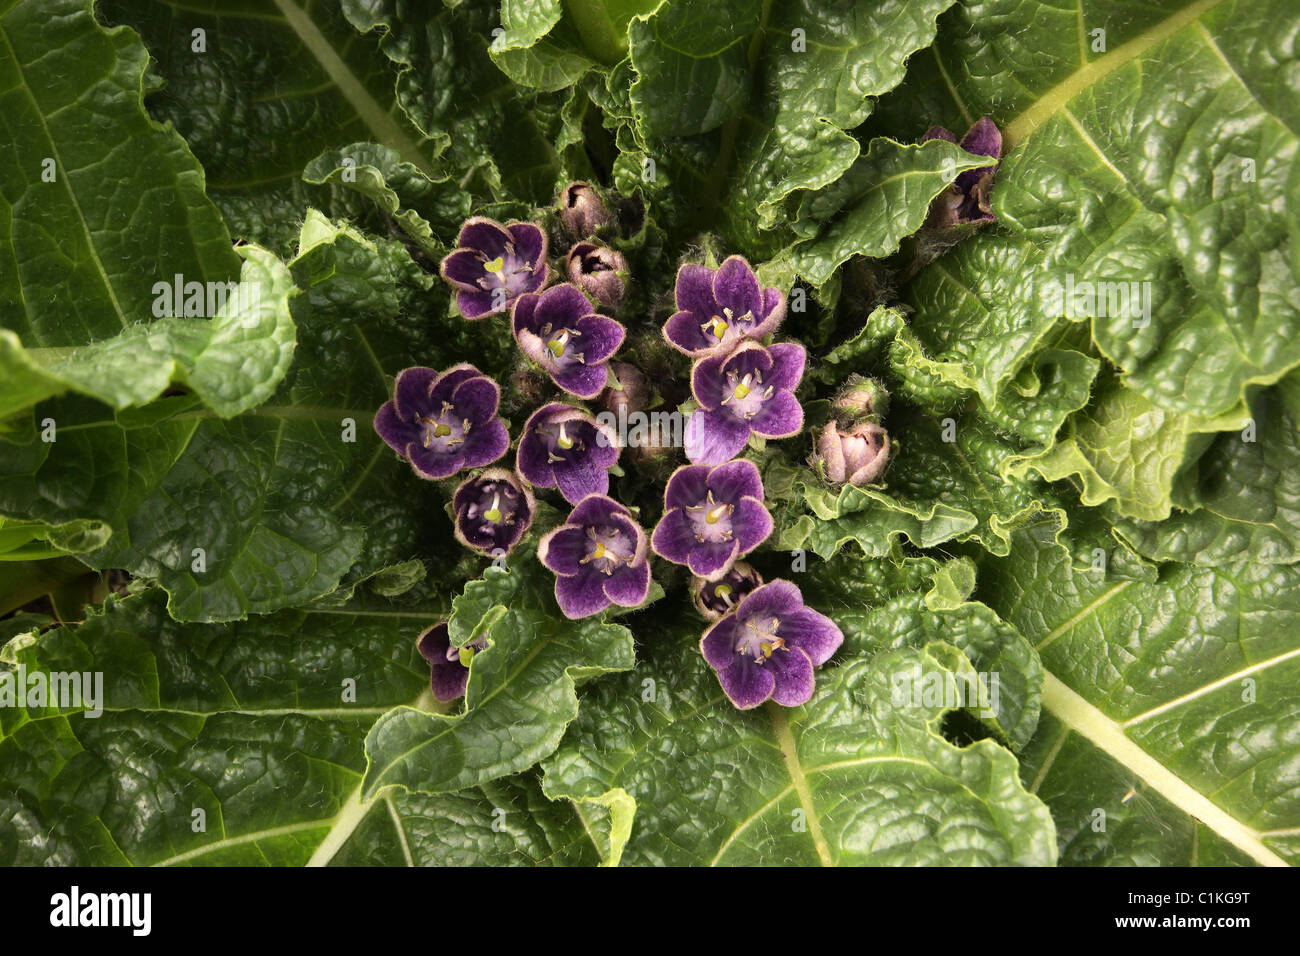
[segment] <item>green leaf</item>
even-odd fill
[[[1127,284],[1090,303],[1081,297],[1069,311],[1075,320],[1090,319],[1097,346],[1124,371],[1124,383],[1152,403],[1181,414],[1215,416],[1240,405],[1247,385],[1273,383],[1300,362],[1300,308],[1291,292],[1300,277],[1292,168],[1300,122],[1295,105],[1300,87],[1292,54],[1262,55],[1257,38],[1295,30],[1299,14],[1292,3],[1209,0],[1116,10],[1103,2],[1041,10],[1029,26],[1016,0],[998,0],[956,10],[932,51],[939,69],[918,71],[877,119],[882,130],[941,121],[959,130],[983,113],[999,121],[1009,150],[991,192],[999,230],[963,244],[924,270],[907,292],[919,338],[938,359],[963,359],[980,371],[992,393],[1000,390],[1067,312],[1062,294],[1070,283],[1137,283],[1137,296],[1126,309]],[[1105,24],[1106,52],[1093,52],[1089,29]]]
[[[821,672],[815,696],[806,706],[785,710],[773,705],[751,712],[736,711],[721,693],[715,676],[681,632],[658,635],[643,661],[628,675],[594,684],[558,752],[544,762],[544,791],[552,797],[595,795],[619,785],[636,800],[637,817],[623,860],[634,865],[874,864],[935,862],[1051,864],[1055,856],[1054,836],[1047,810],[1019,786],[1014,757],[988,739],[959,750],[935,732],[943,708],[891,706],[890,675],[917,666],[951,680],[951,672],[932,655],[910,649],[885,652],[872,660],[853,658]]]
[[[1044,722],[1048,743],[1028,769],[1029,779],[1051,780],[1049,793],[1077,792],[1053,808],[1062,835],[1079,841],[1081,858],[1149,861],[1153,841],[1133,825],[1082,835],[1094,808],[1132,818],[1121,797],[1129,786],[1160,802],[1153,814],[1175,831],[1173,859],[1187,862],[1191,832],[1207,832],[1207,856],[1212,860],[1247,858],[1266,865],[1296,860],[1295,830],[1300,821],[1300,805],[1293,783],[1300,752],[1290,730],[1300,699],[1300,567],[1261,564],[1242,559],[1213,568],[1170,565],[1156,582],[1074,569],[1054,527],[1045,524],[1016,534],[1010,556],[982,561],[978,594],[1036,645],[1046,669],[1042,707],[1060,723]],[[1058,771],[1048,757],[1054,749],[1068,760]],[[1085,771],[1100,764],[1107,771],[1093,775]]]
[[[559,28],[563,5],[561,0],[502,0],[500,22],[502,32],[496,35],[489,48],[494,63],[516,83],[546,91],[556,91],[572,86],[587,72],[598,65],[578,47],[578,36],[572,36],[567,24]]]
[[[509,572],[491,566],[480,580],[470,582],[454,603],[450,629],[453,646],[486,636],[489,646],[473,656],[463,715],[449,716],[427,713],[411,708],[398,708],[378,721],[367,737],[368,766],[364,791],[367,798],[390,786],[421,793],[441,793],[478,785],[528,768],[554,751],[569,722],[579,712],[575,685],[600,674],[629,669],[634,662],[631,632],[621,626],[604,622],[602,615],[571,622],[558,612],[553,593],[553,577],[528,548],[515,552]]]

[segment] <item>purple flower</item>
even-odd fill
[[[458,541],[467,547],[492,557],[508,554],[521,539],[533,522],[536,508],[532,492],[514,472],[501,468],[491,468],[463,482],[454,493],[452,501],[455,518],[454,534]]]
[[[466,467],[478,467],[492,463],[504,455],[509,443],[508,432],[497,414],[500,392],[498,384],[468,364],[459,364],[441,373],[427,367],[414,367],[403,370],[397,375],[393,399],[382,406],[374,419],[374,428],[384,441],[409,461],[417,474],[426,479],[444,479]]]
[[[756,342],[743,341],[730,354],[706,357],[697,362],[692,372],[692,391],[699,407],[688,419],[684,439],[687,456],[694,463],[719,464],[732,458],[742,450],[751,432],[767,438],[786,438],[798,433],[803,425],[803,410],[791,392],[802,378],[806,354],[802,346],[784,343],[765,348]]]
[[[523,352],[546,371],[559,388],[581,398],[589,399],[599,395],[606,383],[607,373],[606,362],[622,344],[625,332],[624,327],[613,319],[594,313],[590,302],[576,286],[565,284],[553,287],[540,294],[524,294],[517,299],[512,311],[512,324],[516,341]]]
[[[814,464],[830,482],[837,484],[848,483],[859,487],[879,481],[889,463],[891,447],[886,429],[872,422],[865,421],[840,432],[835,422],[828,423],[817,438]]]
[[[604,308],[615,310],[622,301],[625,290],[624,276],[627,271],[627,263],[622,254],[608,247],[589,242],[579,242],[571,248],[566,258],[565,271],[569,281],[580,288]]]
[[[750,552],[769,536],[774,523],[763,502],[764,492],[758,468],[750,461],[741,459],[712,467],[701,464],[681,466],[673,474],[666,485],[664,514],[651,536],[654,552],[674,563],[687,565],[693,574],[710,581],[719,579],[732,568],[737,558]]]
[[[600,228],[614,221],[598,191],[588,183],[578,181],[569,184],[561,193],[559,204],[559,218],[565,230],[575,239],[582,239],[594,233]]]
[[[625,607],[636,607],[647,599],[651,580],[646,535],[625,507],[607,496],[594,494],[586,497],[574,508],[566,523],[545,535],[539,544],[538,557],[546,567],[556,573],[555,594],[557,602],[566,618],[575,619],[598,613],[613,603]]]
[[[755,273],[744,258],[731,255],[715,270],[701,265],[685,264],[678,271],[675,289],[677,312],[668,319],[663,328],[664,338],[675,348],[693,358],[729,351],[739,341],[746,338],[759,339],[775,331],[785,317],[786,305],[784,294],[777,288],[762,289]]]
[[[417,646],[420,653],[431,665],[431,691],[438,701],[445,702],[461,697],[465,692],[469,674],[469,663],[475,653],[486,648],[486,636],[473,640],[460,647],[451,647],[447,622],[442,622],[427,629],[418,637]]]
[[[548,277],[546,234],[534,223],[513,222],[506,226],[486,217],[472,217],[463,224],[458,239],[458,248],[442,260],[440,271],[443,278],[457,290],[456,301],[462,316],[472,320],[505,311],[519,295],[537,291],[545,285]]]
[[[606,495],[609,485],[608,470],[617,462],[620,453],[616,434],[579,409],[562,403],[551,403],[540,408],[527,420],[519,443],[516,460],[518,470],[525,480],[539,488],[557,487],[565,499],[573,506],[590,494]]]
[[[795,706],[809,701],[814,689],[813,669],[827,661],[843,642],[843,633],[829,618],[805,606],[799,588],[786,580],[776,580],[763,585],[746,595],[733,612],[725,615],[705,632],[699,645],[707,663],[714,668],[724,691],[738,709],[750,709],[770,698],[783,706]]]
[[[715,581],[708,581],[702,578],[694,578],[690,589],[695,606],[705,618],[711,621],[717,620],[735,608],[743,597],[763,584],[762,576],[746,562],[737,561],[731,569]]]
[[[992,221],[996,218],[987,204],[993,177],[997,169],[996,165],[963,171],[946,193],[937,198],[931,213],[932,222],[942,226],[985,221]],[[983,117],[972,125],[958,145],[972,155],[1000,156],[1002,143],[1001,132],[989,117]],[[932,126],[923,137],[922,143],[935,139],[941,139],[951,143],[957,143],[956,137],[944,127]]]

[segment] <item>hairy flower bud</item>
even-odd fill
[[[825,427],[817,438],[814,465],[831,483],[861,486],[879,481],[889,462],[891,447],[888,435],[884,428],[874,422],[863,422],[842,432],[832,422]]]
[[[572,238],[583,239],[595,233],[598,228],[611,223],[612,217],[598,191],[588,183],[579,181],[568,184],[561,193],[559,203],[559,212],[561,223]]]
[[[865,420],[878,421],[888,413],[889,393],[881,383],[864,377],[855,373],[849,377],[832,402],[832,410],[838,422],[844,425],[851,425]]]
[[[596,401],[601,411],[608,411],[617,418],[625,418],[635,412],[645,411],[650,401],[650,388],[646,376],[635,366],[625,362],[610,362],[609,367],[618,383],[618,387],[608,387]]]
[[[565,268],[568,279],[597,301],[599,305],[612,310],[621,304],[625,289],[624,276],[627,271],[626,261],[622,254],[613,249],[590,242],[579,242],[573,246],[567,256]]]

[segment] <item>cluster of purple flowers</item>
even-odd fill
[[[398,374],[393,398],[375,416],[375,430],[423,479],[444,479],[466,469],[486,469],[460,483],[451,497],[458,541],[490,557],[508,555],[522,539],[537,514],[533,488],[555,488],[573,508],[566,521],[541,538],[537,558],[555,574],[555,596],[561,612],[571,620],[597,614],[612,605],[633,608],[647,601],[651,583],[650,552],[691,570],[695,604],[711,623],[700,648],[736,707],[751,708],[768,699],[790,706],[810,699],[814,668],[827,660],[843,639],[830,619],[804,606],[798,589],[787,581],[764,582],[741,558],[757,548],[774,529],[756,464],[737,457],[752,435],[787,438],[803,429],[803,412],[793,393],[803,374],[806,353],[797,343],[763,344],[785,317],[785,297],[779,289],[763,287],[745,259],[733,255],[716,268],[684,264],[676,275],[676,311],[662,329],[668,344],[694,360],[690,386],[698,407],[688,418],[684,439],[689,463],[675,470],[666,484],[663,516],[649,535],[628,508],[608,496],[610,471],[620,459],[620,438],[582,408],[555,400],[530,415],[517,442],[515,470],[491,466],[506,454],[511,440],[498,413],[500,387],[470,364],[439,371],[415,366]],[[575,240],[562,270],[567,280],[551,286],[547,234],[538,224],[473,217],[462,226],[456,249],[442,261],[441,274],[454,289],[457,308],[470,321],[506,312],[520,351],[565,393],[591,401],[605,391],[611,359],[624,342],[625,326],[597,310],[617,308],[624,294],[626,263],[618,252],[593,240],[612,219],[592,186],[576,182],[561,194],[560,221]],[[445,701],[464,694],[473,647],[451,647],[444,622],[421,634],[419,649],[431,663],[434,695]]]

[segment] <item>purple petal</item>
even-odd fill
[[[575,506],[568,519],[569,524],[585,526],[611,523],[616,516],[630,520],[630,513],[626,507],[606,495],[589,495]]]
[[[740,554],[747,554],[769,537],[773,529],[773,519],[764,504],[756,498],[746,497],[738,502],[732,519]]]
[[[678,350],[689,356],[694,357],[713,347],[714,343],[708,340],[695,313],[687,311],[680,311],[673,314],[663,326],[664,337],[668,343]]]
[[[693,507],[706,500],[709,485],[710,467],[706,465],[685,465],[676,469],[667,482],[664,495],[665,511],[675,508]]]
[[[535,332],[541,324],[536,317],[536,309],[541,295],[530,292],[519,295],[515,300],[511,308],[511,324],[517,340],[521,331],[525,330]]]
[[[446,653],[450,646],[448,623],[442,622],[428,628],[420,634],[417,640],[417,648],[420,654],[430,663],[446,660]]]
[[[653,531],[651,541],[654,552],[672,563],[686,565],[693,549],[698,544],[688,518],[682,510],[676,508],[665,513]]]
[[[922,138],[922,143],[935,139],[940,139],[952,143],[958,143],[955,135],[945,128],[937,125],[929,128]]]
[[[792,394],[787,391],[778,391],[762,406],[755,417],[749,421],[749,427],[756,433],[767,438],[784,438],[793,436],[802,429],[803,415],[801,407]]]
[[[796,706],[806,703],[812,696],[814,689],[813,665],[801,648],[796,647],[787,651],[781,650],[776,651],[764,666],[772,669],[775,684],[771,698],[783,706]]]
[[[458,661],[445,661],[441,664],[435,663],[431,665],[431,688],[434,698],[443,703],[462,697],[466,691],[470,670]]]
[[[609,487],[609,476],[607,471],[588,455],[582,455],[575,458],[562,460],[551,465],[555,482],[565,500],[571,505],[575,505],[588,495],[606,495]]]
[[[606,365],[602,362],[597,364],[575,365],[552,374],[552,380],[563,390],[583,399],[595,398],[605,387],[608,376]]]
[[[635,607],[643,603],[648,597],[651,578],[649,562],[643,561],[638,564],[624,566],[605,578],[603,589],[605,596],[613,603],[623,607]]]
[[[717,304],[713,294],[713,283],[715,271],[704,266],[696,264],[687,264],[680,267],[677,274],[675,288],[675,301],[677,309],[698,315],[697,326],[717,312]]]
[[[459,452],[452,454],[423,448],[419,443],[411,443],[407,448],[407,458],[413,468],[419,476],[431,480],[440,480],[456,473],[464,466],[464,454]]]
[[[960,143],[961,148],[971,154],[1001,157],[1002,137],[997,125],[989,117],[982,117],[973,124]]]
[[[578,320],[573,326],[580,334],[579,344],[586,364],[591,365],[601,362],[613,355],[623,343],[625,332],[624,327],[614,319],[596,314],[591,314]]]
[[[450,367],[439,374],[429,391],[429,396],[425,403],[425,409],[440,409],[442,403],[452,401],[455,390],[461,383],[477,378],[484,378],[483,374],[474,366],[468,363],[461,363]]]
[[[465,419],[476,425],[493,417],[496,413],[499,405],[500,389],[495,381],[485,376],[478,376],[462,381],[454,387],[450,400],[458,417]]]
[[[714,465],[721,464],[733,458],[744,448],[750,433],[749,426],[730,417],[727,413],[696,409],[687,421],[684,437],[684,443],[687,456],[692,462]],[[778,393],[787,397],[789,393]]]
[[[793,390],[798,384],[803,376],[806,360],[806,351],[801,345],[790,343],[778,343],[769,347],[768,351],[772,357],[772,367],[764,377],[764,384],[773,386],[778,389]]]
[[[424,367],[413,367],[402,370],[397,374],[394,387],[394,402],[398,416],[405,420],[410,421],[418,414],[425,412],[430,406],[430,394],[439,374],[436,370]]]
[[[721,577],[732,567],[739,553],[739,542],[735,539],[725,542],[696,542],[694,547],[690,550],[687,564],[692,573],[706,580],[716,580]]]
[[[724,463],[712,469],[707,476],[707,488],[713,492],[716,501],[734,504],[744,497],[764,499],[764,491],[759,470],[753,462],[742,459]],[[703,494],[690,504],[696,504],[705,498]]]
[[[496,461],[504,455],[509,445],[509,434],[503,422],[497,417],[477,425],[470,430],[461,449],[464,460],[464,467],[480,467]]]
[[[549,461],[544,444],[536,437],[525,432],[518,446],[516,460],[517,469],[526,482],[540,488],[552,488],[556,484],[552,465]]]
[[[801,593],[797,586],[785,579],[776,579],[761,586],[748,594],[736,609],[742,620],[757,616],[764,616],[792,614],[805,608]]]
[[[733,315],[738,318],[749,312],[756,318],[761,316],[763,301],[762,294],[757,277],[744,258],[734,255],[729,257],[722,263],[713,279],[713,294],[719,306],[730,309]]]
[[[507,230],[513,241],[517,255],[526,261],[532,263],[538,263],[546,258],[547,243],[546,236],[543,230],[534,223],[518,222],[507,225]]]
[[[727,615],[711,626],[703,635],[700,642],[700,650],[706,661],[714,670],[721,670],[731,666],[736,658],[736,634],[737,620],[734,615]]]
[[[483,253],[489,260],[502,255],[512,238],[510,234],[500,223],[485,217],[472,217],[464,222],[457,240],[458,247],[477,250]]]
[[[693,395],[701,407],[707,409],[716,409],[720,407],[724,392],[725,380],[723,366],[726,360],[726,356],[712,356],[697,361],[692,371],[691,386]]]
[[[760,665],[740,655],[735,655],[731,665],[718,671],[718,678],[724,692],[738,709],[745,710],[757,707],[771,696],[775,687],[775,679],[771,668],[765,665]]]
[[[583,568],[580,562],[588,551],[588,540],[585,528],[575,525],[562,525],[543,536],[538,546],[538,558],[547,568],[557,574],[570,576],[578,574]]]
[[[467,249],[458,249],[443,259],[440,266],[440,273],[444,279],[464,291],[475,292],[483,291],[477,281],[485,275],[484,260],[477,252]]]
[[[585,567],[578,575],[557,577],[555,584],[555,594],[557,602],[565,616],[570,619],[578,619],[598,613],[608,607],[611,602],[604,592],[605,574]]]
[[[419,426],[411,422],[399,418],[393,402],[389,401],[382,405],[375,417],[374,424],[375,430],[386,443],[401,455],[405,456],[407,445],[420,440],[421,430]]]
[[[786,312],[786,297],[780,289],[770,287],[763,290],[763,305],[762,322],[752,330],[752,334],[758,337],[770,334],[776,330],[784,319]]]
[[[539,327],[548,323],[554,328],[573,328],[582,317],[593,314],[592,305],[583,293],[574,285],[566,283],[552,287],[542,294],[536,308],[534,323]]]
[[[505,310],[505,304],[498,308],[494,303],[494,294],[488,291],[470,292],[461,290],[457,292],[456,301],[458,310],[465,319],[472,320],[478,319]]]
[[[819,666],[831,657],[843,642],[843,633],[828,617],[806,606],[797,610],[782,614],[777,634],[791,646],[801,649],[814,664]]]

